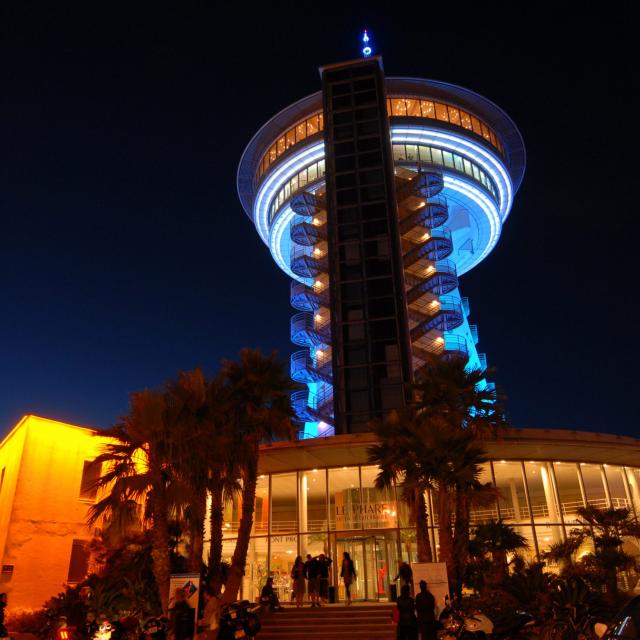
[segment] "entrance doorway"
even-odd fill
[[[396,531],[378,531],[363,533],[340,533],[332,534],[332,541],[334,564],[334,583],[337,587],[336,591],[338,600],[342,602],[345,598],[344,586],[340,578],[340,574],[343,552],[348,552],[353,560],[356,572],[356,580],[351,589],[352,600],[359,601],[388,601],[390,597],[390,583],[397,574],[397,536]]]

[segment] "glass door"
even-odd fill
[[[365,551],[363,539],[363,535],[343,534],[336,534],[335,543],[334,564],[336,592],[337,601],[341,602],[345,600],[345,591],[344,584],[340,576],[343,557],[343,552],[348,552],[353,562],[356,573],[356,579],[351,586],[351,597],[352,601],[361,600],[366,600],[366,572]]]
[[[344,551],[348,552],[353,560],[356,572],[356,579],[351,588],[352,600],[368,601],[389,600],[389,581],[394,577],[397,570],[395,543],[396,539],[383,533],[373,535],[351,534],[335,534],[334,561],[334,583],[337,587],[337,601],[344,601],[345,597],[344,586],[340,577],[341,565]]]

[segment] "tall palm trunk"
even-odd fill
[[[223,492],[222,483],[214,482],[211,487],[210,537],[210,550],[209,565],[210,587],[216,594],[220,592],[222,580],[221,564],[222,560],[224,515]]]
[[[169,588],[171,570],[169,548],[168,503],[163,482],[159,480],[150,494],[150,504],[152,513],[151,542],[151,554],[153,565],[153,573],[155,578],[163,613],[168,614]]]
[[[257,480],[258,445],[256,444],[249,459],[246,464],[243,475],[242,504],[242,511],[238,534],[224,595],[224,603],[235,602],[245,571],[246,559],[253,522],[254,508]]]
[[[454,551],[452,527],[451,496],[449,489],[441,484],[438,489],[438,508],[439,554],[439,561],[446,564],[449,583],[453,585],[455,574]]]
[[[416,529],[417,550],[418,562],[433,562],[433,558],[431,546],[429,538],[427,522],[427,508],[423,489],[414,489],[414,498],[413,503],[414,517]]]
[[[190,532],[191,543],[189,549],[189,555],[187,561],[188,571],[196,573],[200,573],[202,569],[204,548],[204,521],[206,510],[206,491],[201,491],[197,497],[197,504],[193,505],[194,514],[191,519],[190,528]]]
[[[470,505],[469,494],[460,487],[457,487],[455,495],[455,523],[453,547],[454,545],[455,572],[453,588],[458,596],[461,595],[465,571],[468,561],[470,535],[469,531],[470,527]]]

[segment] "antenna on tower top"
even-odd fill
[[[367,29],[365,29],[362,36],[362,42],[363,44],[362,53],[364,57],[369,57],[372,53],[372,48],[369,43],[371,39],[368,33]]]

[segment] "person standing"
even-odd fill
[[[307,554],[307,559],[304,566],[305,571],[305,575],[307,579],[307,588],[312,607],[320,606],[319,603],[319,564],[317,558],[313,558],[310,554]]]
[[[426,580],[421,580],[419,583],[420,592],[416,595],[415,604],[417,614],[418,626],[421,640],[437,640],[437,625],[435,613],[435,598],[432,593],[428,591]]]
[[[401,587],[401,594],[396,603],[398,613],[397,640],[418,640],[418,624],[415,613],[415,604],[414,600],[411,596],[409,585],[405,584]]]
[[[398,575],[394,578],[394,582],[400,580],[400,586],[409,585],[411,594],[413,591],[413,575],[411,567],[408,563],[403,561],[399,566]]]
[[[7,630],[4,624],[5,616],[5,609],[7,605],[8,599],[6,593],[0,593],[0,638],[5,638],[9,635]]]
[[[173,607],[169,609],[170,628],[173,634],[173,640],[190,640],[194,637],[195,617],[195,610],[189,606],[184,589],[178,587],[175,591],[175,598]]]
[[[78,593],[78,599],[71,605],[68,617],[68,625],[73,628],[77,637],[84,640],[90,637],[88,616],[89,610],[89,603],[92,595],[90,587],[86,586],[81,587]]]
[[[319,604],[324,603],[326,604],[328,600],[328,592],[330,568],[332,561],[330,557],[325,556],[325,554],[321,553],[318,558],[319,572]]]
[[[345,588],[345,606],[351,605],[351,586],[353,582],[357,577],[354,565],[349,553],[345,551],[343,554],[343,560],[342,560],[340,576],[343,580]]]
[[[291,573],[291,577],[293,585],[293,590],[297,608],[302,608],[305,592],[305,564],[302,560],[301,556],[297,556],[294,562]]]

